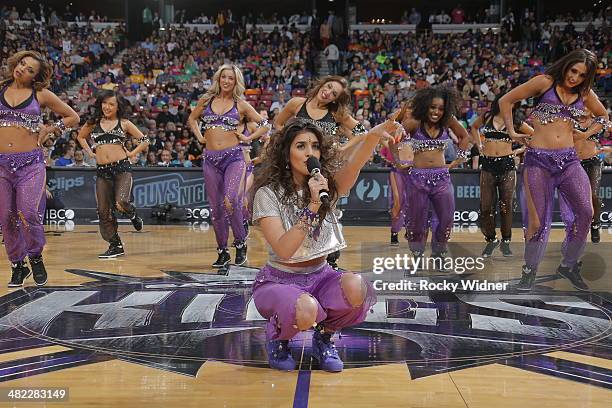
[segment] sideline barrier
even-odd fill
[[[152,207],[168,204],[187,209],[188,216],[199,221],[209,219],[208,204],[201,168],[168,168],[152,167],[134,169],[133,199],[136,206],[145,217],[149,217]],[[346,224],[375,225],[389,225],[388,207],[390,190],[388,179],[388,170],[384,168],[365,168],[361,173],[349,196],[340,200],[340,207],[343,211],[342,223]],[[66,210],[75,222],[88,222],[92,219],[96,219],[95,182],[96,173],[94,168],[68,168],[57,167],[48,169],[47,174],[48,185],[53,194],[63,202]],[[480,191],[478,170],[456,169],[451,171],[456,203],[455,222],[461,224],[477,224],[479,216]],[[601,220],[604,224],[612,223],[612,169],[603,171],[600,193],[604,204]],[[515,226],[520,226],[520,209],[515,196],[514,211]],[[560,222],[558,205],[554,205],[553,222]],[[520,174],[518,178],[517,192],[520,191]]]

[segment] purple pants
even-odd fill
[[[246,165],[241,147],[237,146],[222,150],[206,150],[204,155],[203,172],[205,187],[211,211],[212,222],[219,248],[226,249],[229,233],[229,226],[231,225],[234,238],[234,244],[241,243],[246,239],[246,232],[243,223],[244,219],[243,212],[243,203],[246,178]]]
[[[268,340],[288,340],[292,338],[300,331],[297,327],[296,312],[296,303],[302,294],[309,293],[318,303],[317,323],[322,323],[326,329],[335,331],[364,322],[368,311],[376,302],[376,297],[374,289],[369,281],[362,279],[368,290],[364,301],[361,306],[353,307],[348,301],[344,295],[340,280],[343,273],[333,269],[329,264],[325,263],[321,268],[311,273],[300,274],[281,271],[269,265],[265,265],[258,274],[253,286],[253,298],[257,309],[262,316],[268,320],[266,327],[266,333]]]
[[[568,266],[574,266],[583,253],[593,214],[589,179],[579,160],[573,147],[565,149],[530,149],[526,152],[523,173],[523,193],[521,199],[523,211],[523,222],[525,234],[525,262],[528,267],[537,268],[544,255],[551,228],[554,193],[557,188],[560,197],[568,206],[562,206],[562,211],[571,211],[571,215],[565,214],[562,218],[567,222],[566,229],[566,236],[562,246],[563,258],[563,263]]]
[[[244,220],[250,220],[252,212],[252,203],[250,191],[247,190],[247,180],[253,176],[254,166],[253,162],[249,162],[246,166],[246,172],[244,185],[244,195],[243,216]]]
[[[46,204],[45,188],[46,172],[43,153],[40,148],[29,152],[5,154],[0,154],[0,223],[5,242],[6,251],[9,260],[14,263],[22,260],[27,256],[37,256],[42,253],[45,243],[43,221]]]
[[[389,182],[391,187],[393,182],[397,193],[397,197],[392,191],[389,195],[389,204],[391,211],[391,233],[398,233],[405,224],[405,215],[407,198],[406,181],[408,174],[407,170],[391,168],[389,175]],[[393,209],[396,205],[399,206],[399,211],[397,214],[393,214]],[[400,202],[396,203],[396,198]]]
[[[412,168],[407,178],[406,189],[409,193],[407,195],[406,224],[406,236],[411,251],[424,253],[428,228],[431,224],[432,232],[432,253],[438,254],[446,251],[452,228],[455,207],[453,187],[451,183],[448,167],[438,168]],[[429,220],[429,212],[430,204],[432,209],[432,218]]]

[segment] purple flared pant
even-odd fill
[[[0,221],[8,259],[14,263],[22,260],[27,256],[37,256],[42,253],[45,243],[43,221],[46,205],[45,188],[46,174],[43,151],[38,149],[29,152],[5,154],[0,154]]]

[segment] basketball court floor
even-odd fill
[[[563,230],[552,230],[551,248],[539,272],[536,290],[526,294],[513,291],[522,263],[522,232],[515,229],[514,258],[504,258],[497,251],[485,270],[463,274],[427,272],[413,275],[402,270],[372,274],[372,256],[407,250],[405,240],[399,248],[390,248],[388,227],[343,227],[349,245],[338,262],[343,269],[365,273],[369,280],[455,282],[472,279],[509,283],[507,291],[379,290],[377,303],[363,324],[343,331],[335,342],[346,368],[339,375],[322,372],[310,356],[310,332],[303,333],[289,344],[300,369],[289,373],[268,369],[265,351],[264,322],[251,301],[250,286],[267,253],[261,232],[254,227],[249,238],[249,266],[233,267],[219,275],[209,266],[216,257],[213,229],[199,224],[167,226],[147,226],[139,234],[120,226],[127,255],[116,260],[99,260],[96,255],[106,249],[95,226],[77,226],[72,230],[48,228],[45,256],[50,281],[39,289],[29,277],[24,289],[8,290],[9,270],[4,249],[0,255],[4,279],[0,292],[0,406],[31,407],[119,407],[370,407],[539,407],[609,407],[612,400],[612,284],[609,249],[612,233],[603,228],[601,244],[587,246],[582,274],[593,292],[578,292],[554,273],[559,257],[558,249]],[[477,228],[457,227],[452,239],[459,249],[478,255],[482,240]],[[26,396],[8,400],[8,392],[18,390],[56,390],[66,391],[41,402]]]

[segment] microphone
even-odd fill
[[[307,159],[306,163],[308,171],[312,177],[316,175],[321,173],[320,167],[321,167],[319,160],[315,156],[311,156]],[[319,190],[319,199],[323,204],[329,205],[330,198],[329,197],[329,192],[326,190]]]

